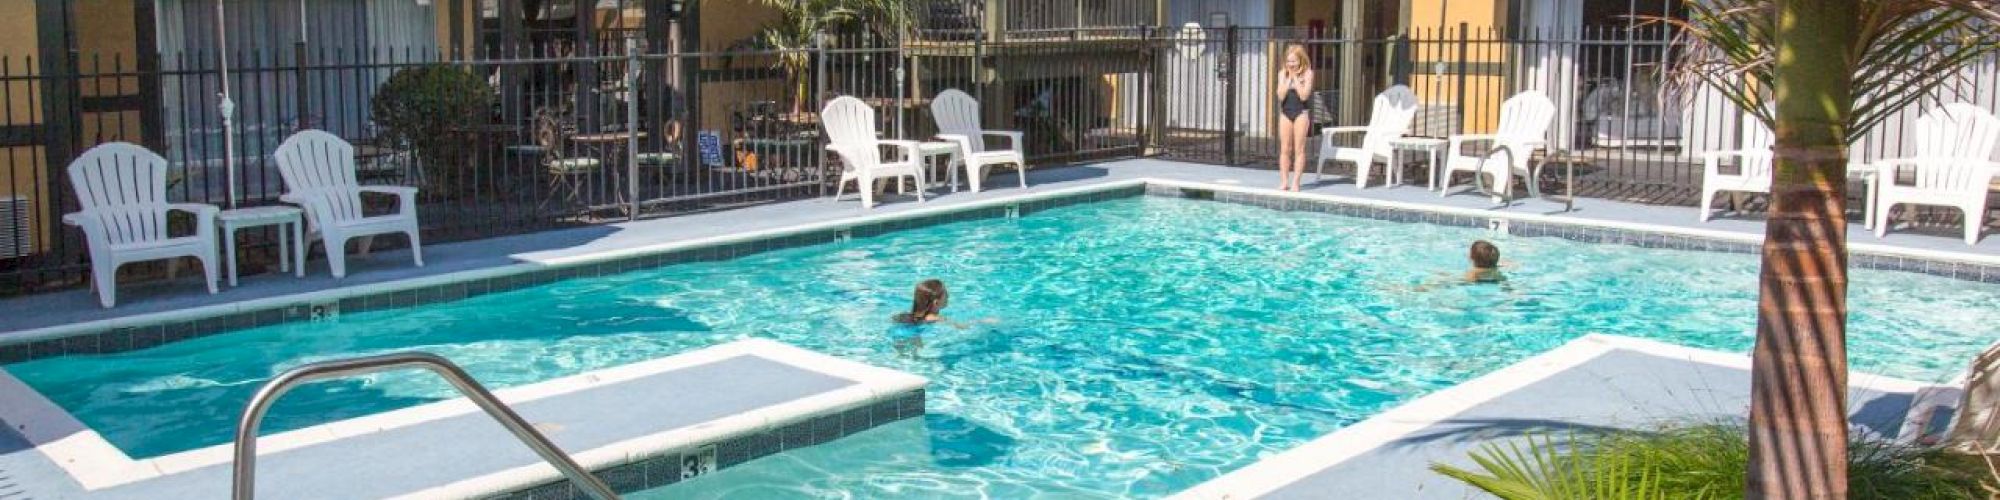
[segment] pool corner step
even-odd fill
[[[778,452],[823,443],[878,426],[923,414],[926,378],[834,357],[770,340],[745,339],[676,355],[495,391],[496,395],[557,445],[621,493],[665,485]],[[263,498],[585,498],[549,465],[463,397],[261,437],[256,492]],[[173,471],[91,481],[74,498],[102,499],[228,496],[231,473],[228,444],[135,461],[118,453],[70,453],[76,443],[38,442],[30,444],[51,463],[50,472],[13,478],[25,484],[76,484],[80,472],[115,470]],[[103,439],[89,432],[64,439]]]
[[[777,453],[827,443],[865,430],[925,414],[925,380],[916,376],[828,356],[774,341],[758,339],[732,343],[776,361],[861,383],[760,408],[761,415],[741,414],[628,441],[624,454],[599,449],[596,457],[579,456],[581,461],[620,494],[670,485]],[[527,487],[512,488],[485,498],[509,500],[590,499],[588,495],[548,467],[540,465],[542,480]],[[422,497],[461,496],[464,490],[425,491]]]

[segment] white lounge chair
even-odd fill
[[[1546,145],[1545,136],[1555,114],[1555,104],[1541,91],[1529,90],[1510,97],[1501,106],[1498,126],[1493,134],[1452,135],[1448,141],[1441,196],[1449,196],[1452,174],[1459,172],[1473,172],[1476,184],[1478,174],[1490,174],[1495,182],[1495,193],[1504,193],[1509,189],[1514,175],[1522,176],[1531,197],[1540,197],[1537,181],[1539,177],[1540,165],[1530,168],[1535,152]],[[1464,149],[1465,142],[1486,141],[1492,144],[1485,154],[1477,156],[1467,155]]]
[[[958,145],[960,152],[958,158],[964,168],[971,191],[980,193],[983,180],[991,167],[997,165],[1013,165],[1019,175],[1020,187],[1026,188],[1025,172],[1027,167],[1023,150],[1023,132],[986,130],[981,126],[979,102],[971,96],[957,89],[947,89],[936,96],[930,106],[935,121],[939,129],[938,138]],[[985,144],[985,136],[998,136],[1008,138],[1007,148],[989,149]],[[952,170],[952,186],[955,191],[958,184],[956,170]]]
[[[1345,161],[1356,165],[1356,187],[1365,188],[1375,162],[1379,160],[1393,169],[1400,167],[1389,163],[1394,161],[1394,149],[1390,142],[1404,136],[1417,111],[1417,98],[1408,86],[1396,85],[1377,95],[1374,99],[1369,123],[1365,126],[1328,127],[1322,130],[1316,168],[1316,182],[1322,179],[1327,162]],[[1335,135],[1363,133],[1359,147],[1335,146],[1334,139]]]
[[[345,277],[345,247],[348,240],[361,237],[360,250],[365,256],[375,235],[401,233],[408,237],[415,266],[424,266],[416,207],[417,188],[401,186],[363,186],[356,181],[354,151],[351,144],[327,132],[309,129],[295,133],[278,146],[275,155],[287,193],[279,199],[303,207],[309,229],[308,242],[318,238],[323,242],[333,277]],[[362,193],[389,194],[399,198],[400,208],[393,214],[366,216],[363,211]]]
[[[68,165],[67,172],[82,210],[62,216],[63,223],[81,228],[86,237],[92,269],[93,285],[103,308],[114,307],[116,300],[115,286],[117,268],[127,263],[193,256],[202,265],[209,294],[216,293],[218,276],[215,219],[219,209],[213,205],[192,203],[169,203],[167,197],[168,160],[142,147],[128,143],[114,142],[93,147]],[[169,233],[169,213],[176,211],[194,215],[194,235],[176,237]]]
[[[827,132],[830,144],[825,147],[839,156],[844,167],[835,194],[836,201],[841,195],[847,182],[858,182],[857,188],[861,193],[864,208],[872,208],[874,204],[874,184],[879,179],[896,179],[900,187],[901,177],[915,178],[918,200],[923,202],[925,182],[921,155],[916,141],[877,139],[875,111],[862,101],[850,96],[843,96],[830,101],[821,112],[821,123]],[[881,146],[890,146],[901,150],[901,159],[894,161],[885,160]]]
[[[1960,453],[1993,455],[2000,452],[2000,443],[1995,440],[2000,434],[2000,408],[1995,405],[2000,399],[2000,343],[1989,347],[1974,358],[1966,373],[1950,384],[1924,386],[1912,395],[1903,422],[1893,441],[1910,446],[1941,446]]]
[[[1746,112],[1741,117],[1738,149],[1706,152],[1703,156],[1705,163],[1702,186],[1700,220],[1705,222],[1711,218],[1715,196],[1720,192],[1732,192],[1770,194],[1772,182],[1773,157],[1771,148],[1774,143],[1774,134],[1755,114]],[[1723,174],[1720,170],[1721,160],[1727,157],[1736,157],[1740,172],[1736,174]]]
[[[1877,163],[1876,192],[1873,219],[1878,238],[1885,236],[1892,222],[1888,217],[1892,208],[1899,204],[1942,206],[1960,209],[1965,215],[1964,237],[1967,245],[1976,244],[1984,223],[1988,190],[1996,169],[1989,158],[2000,139],[2000,119],[1974,105],[1955,102],[1930,111],[1918,119],[1914,129],[1915,154],[1908,158],[1882,160]],[[1905,166],[1914,168],[1915,182],[1911,185],[1897,184],[1899,168]]]

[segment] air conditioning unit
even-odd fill
[[[34,252],[36,240],[29,217],[31,208],[29,199],[21,196],[0,196],[0,259],[10,259],[29,255]]]

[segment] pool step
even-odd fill
[[[785,450],[814,445],[923,413],[925,378],[824,355],[770,340],[746,339],[677,355],[496,391],[495,395],[582,465],[621,493],[670,484]],[[466,399],[459,398],[260,437],[256,494],[264,498],[583,498],[573,486]],[[11,480],[34,488],[57,487],[56,497],[90,499],[229,498],[231,485],[231,445],[226,444],[144,460],[131,460],[89,430],[62,433],[25,429],[20,432],[38,452],[0,456]],[[22,469],[4,458],[38,458]],[[48,408],[22,411],[61,411],[43,399]]]

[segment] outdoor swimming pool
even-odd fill
[[[1033,493],[1154,496],[1175,492],[1396,405],[1594,332],[1624,334],[1701,347],[1745,352],[1752,341],[1755,256],[1585,244],[1553,238],[1509,238],[1474,229],[1399,223],[1159,197],[1140,197],[1052,209],[1020,218],[960,222],[856,240],[565,282],[410,309],[347,314],[334,321],[258,328],[118,354],[51,358],[4,367],[137,458],[227,442],[239,409],[259,384],[278,371],[310,361],[411,349],[441,353],[493,387],[520,385],[754,336],[929,377],[929,414],[810,450],[774,456],[665,490],[671,495],[757,491],[806,495],[842,491],[857,497],[950,494],[1013,497]],[[1946,380],[1990,340],[1981,334],[1999,319],[2000,287],[1916,274],[1855,271],[1850,341],[1853,369],[1923,380]],[[271,433],[454,396],[432,377],[409,372],[314,384],[297,389],[274,408],[264,428]],[[948,315],[968,326],[930,328],[920,348],[899,348],[887,318],[908,306],[911,285],[928,276],[943,279],[953,291]],[[1511,282],[1504,286],[1428,286],[1463,271],[1468,241],[1491,238],[1502,248]]]

